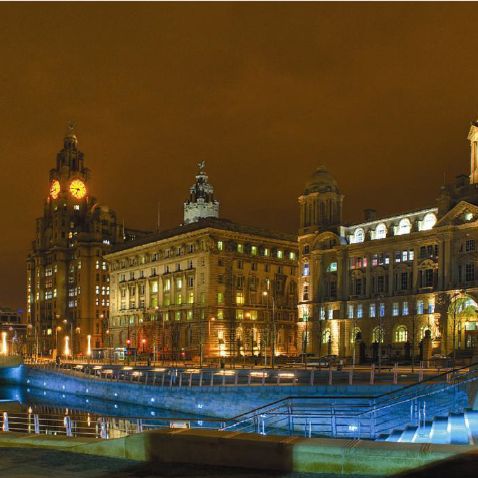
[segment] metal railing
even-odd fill
[[[98,380],[130,382],[165,387],[243,386],[290,385],[296,386],[301,385],[323,385],[384,384],[389,385],[406,384],[422,382],[426,377],[426,369],[420,368],[412,373],[409,369],[404,369],[397,366],[390,367],[388,371],[377,372],[374,366],[367,370],[352,369],[347,370],[321,369],[298,370],[272,369],[237,369],[187,368],[143,367],[108,365],[102,365],[87,363],[81,364],[65,363],[59,365],[49,362],[30,365],[36,368],[41,368],[81,377],[86,377]],[[442,378],[438,380],[445,380],[445,374],[435,375]]]

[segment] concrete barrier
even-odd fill
[[[6,433],[0,435],[0,447],[34,447],[57,449],[70,452],[129,459],[140,461],[148,461],[159,464],[174,463],[182,463],[196,465],[206,465],[286,472],[298,472],[387,476],[425,466],[437,461],[444,460],[470,452],[478,453],[478,447],[470,446],[438,445],[395,443],[330,439],[308,439],[296,437],[265,436],[250,434],[196,430],[157,430],[113,440],[79,439],[70,439],[47,436],[29,436]]]

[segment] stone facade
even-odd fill
[[[106,257],[110,265],[111,309],[109,324],[110,345],[154,354],[156,358],[176,359],[180,358],[200,360],[209,357],[244,357],[255,356],[270,357],[273,347],[276,354],[296,354],[297,289],[296,285],[297,265],[297,242],[294,236],[276,234],[214,218],[206,218],[177,228],[152,235],[134,243],[118,247]]]
[[[335,179],[324,167],[318,168],[306,185],[304,193],[300,198],[299,265],[299,334],[302,350],[321,355],[330,353],[359,359],[359,354],[377,358],[379,351],[384,358],[418,357],[422,340],[426,331],[430,329],[434,353],[451,354],[455,348],[458,354],[471,354],[478,343],[477,303],[478,297],[478,213],[477,154],[478,124],[472,124],[469,137],[471,144],[471,176],[458,176],[455,184],[442,187],[435,206],[390,217],[377,218],[374,210],[366,210],[364,223],[345,225],[342,220],[342,197]],[[362,344],[360,353],[354,343],[357,338]]]
[[[86,354],[94,348],[103,346],[109,309],[109,284],[108,267],[103,255],[115,244],[123,242],[127,238],[134,238],[139,232],[125,230],[118,222],[115,212],[99,204],[90,194],[88,184],[91,172],[84,166],[84,154],[79,150],[77,138],[71,127],[64,139],[64,148],[57,154],[56,167],[49,172],[50,190],[44,204],[43,216],[36,221],[36,236],[27,259],[27,322],[36,333],[34,351],[38,353],[48,353],[56,349],[63,354],[66,344],[70,352]]]

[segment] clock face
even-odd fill
[[[50,195],[52,199],[57,199],[60,192],[61,189],[60,184],[58,180],[53,180],[50,186]]]
[[[86,187],[84,183],[80,180],[76,179],[71,182],[69,190],[74,197],[78,199],[82,199],[86,194]]]

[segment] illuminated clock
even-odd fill
[[[53,180],[50,186],[50,195],[52,199],[57,199],[61,189],[60,184],[58,180]]]
[[[78,199],[82,199],[86,194],[86,187],[82,180],[76,179],[71,182],[69,190],[74,197]]]

